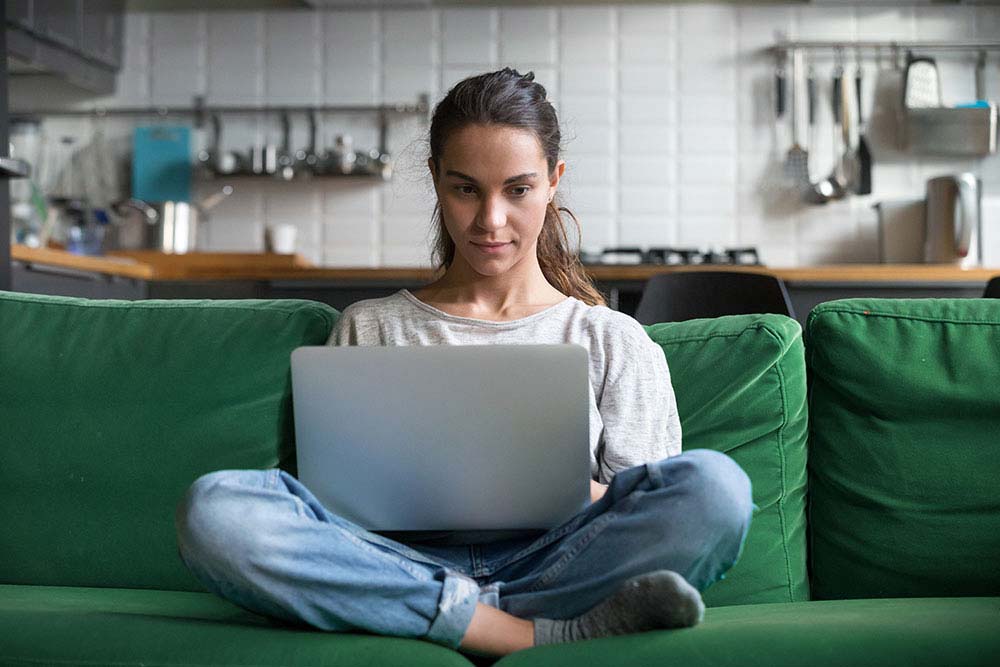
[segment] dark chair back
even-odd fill
[[[645,325],[663,322],[715,317],[725,315],[767,313],[783,314],[794,318],[794,313],[787,290],[782,280],[773,275],[726,271],[687,271],[661,274],[649,278],[645,286],[634,316],[640,323]]]
[[[995,276],[988,282],[983,295],[984,298],[1000,298],[1000,276]]]

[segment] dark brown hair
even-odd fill
[[[455,85],[435,108],[430,127],[430,156],[438,170],[446,141],[456,131],[473,124],[491,124],[515,127],[532,132],[538,140],[546,159],[550,178],[558,162],[561,135],[555,109],[547,99],[545,87],[534,81],[533,71],[523,75],[511,68],[504,69],[467,78]],[[580,229],[578,220],[568,208],[560,207],[554,200],[548,204],[537,246],[537,257],[541,269],[548,282],[565,294],[575,297],[590,305],[606,305],[605,300],[586,273],[577,255],[571,252],[562,213],[567,213],[576,225],[579,239]],[[455,244],[444,224],[440,206],[436,204],[434,215],[437,226],[432,258],[438,270],[447,269],[455,258]]]

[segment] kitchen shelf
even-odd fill
[[[190,106],[109,107],[97,106],[88,109],[40,108],[10,113],[11,123],[37,123],[44,117],[95,117],[190,116],[194,117],[195,127],[200,128],[205,124],[207,117],[217,114],[302,114],[329,113],[358,114],[379,114],[379,147],[381,152],[386,153],[388,129],[388,116],[393,115],[415,115],[427,118],[430,108],[429,93],[419,94],[416,104],[345,105],[205,105],[203,96],[195,96]]]

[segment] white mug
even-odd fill
[[[269,251],[278,254],[294,254],[296,246],[297,226],[290,224],[278,224],[267,228],[267,243]]]

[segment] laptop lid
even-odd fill
[[[589,503],[589,445],[588,354],[586,348],[571,344],[550,345],[420,346],[310,346],[294,349],[291,358],[293,398],[299,480],[331,511],[372,531],[549,529],[565,521]]]

